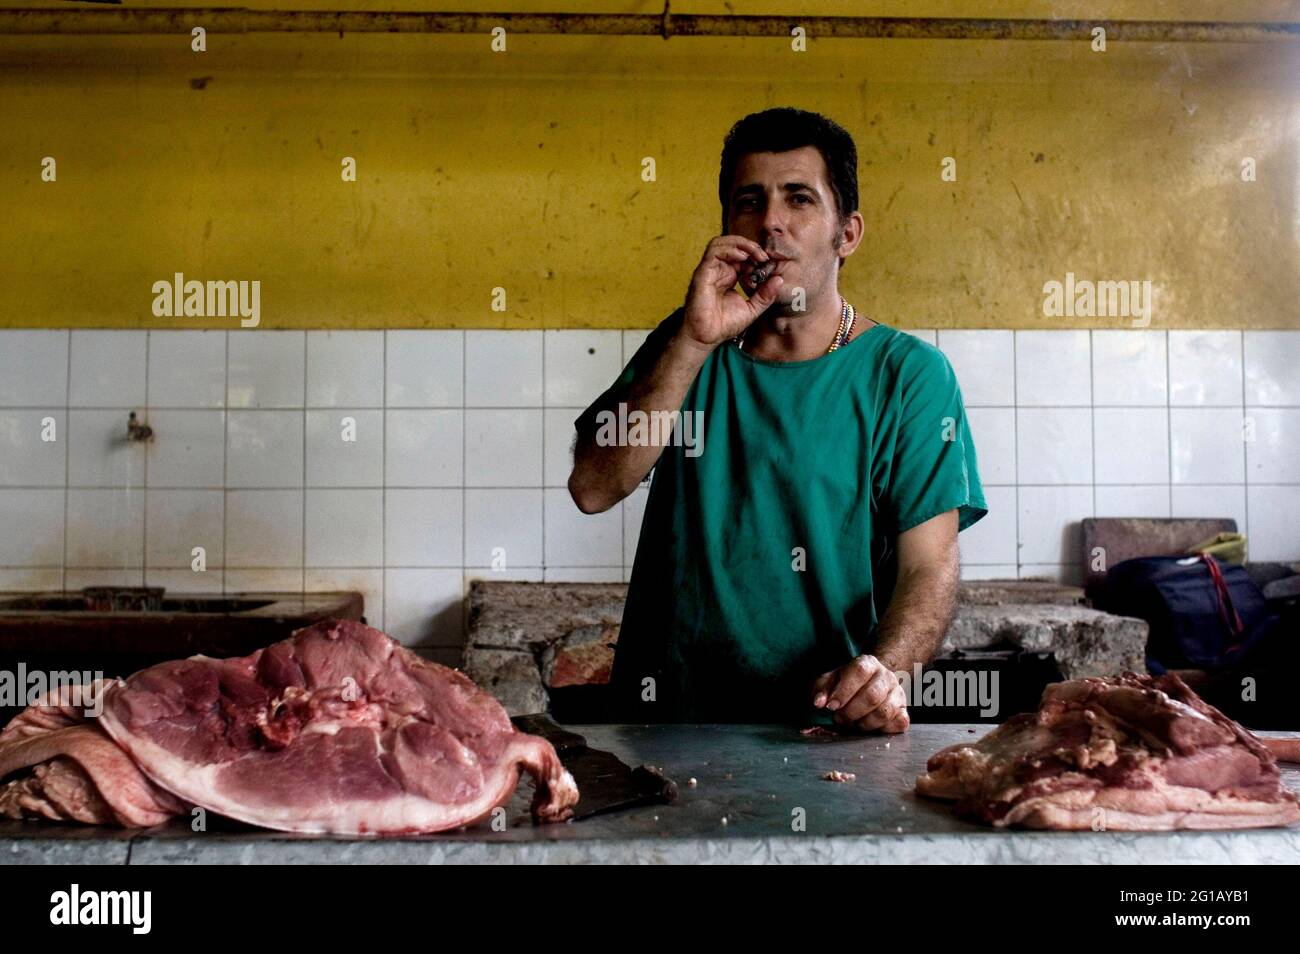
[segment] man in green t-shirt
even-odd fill
[[[724,233],[709,242],[691,280],[685,303],[652,332],[615,382],[578,419],[570,492],[582,512],[603,512],[633,492],[653,469],[610,685],[616,717],[630,721],[832,721],[864,731],[903,732],[909,725],[906,694],[896,674],[931,661],[953,616],[958,575],[957,534],[987,513],[959,386],[944,354],[925,342],[858,314],[838,291],[838,269],[863,238],[864,219],[857,210],[856,151],[848,132],[819,115],[786,108],[751,115],[735,125],[724,144],[719,184]]]

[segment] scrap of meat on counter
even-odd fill
[[[954,801],[957,813],[999,827],[1015,826],[1036,829],[1154,831],[1189,829],[1226,829],[1283,826],[1300,820],[1300,798],[1282,785],[1276,758],[1294,759],[1297,747],[1293,740],[1262,740],[1203,701],[1175,675],[1152,677],[1129,673],[1110,679],[1087,678],[1047,686],[1037,712],[1016,714],[980,740],[948,747],[932,756],[915,786],[919,795]]]
[[[824,726],[811,726],[800,730],[801,735],[809,737],[835,737],[839,734],[833,730]]]
[[[358,622],[327,619],[246,657],[220,660],[199,656],[152,666],[125,680],[106,680],[100,718],[88,719],[61,697],[18,715],[0,736],[0,815],[140,827],[156,824],[195,807],[263,827],[296,832],[358,834],[433,832],[473,824],[510,800],[524,769],[536,779],[533,815],[540,821],[564,820],[578,799],[577,787],[547,740],[516,731],[502,706],[460,672],[426,661],[379,631]]]
[[[831,770],[824,773],[820,776],[822,780],[844,783],[852,782],[856,780],[856,774],[837,770]]]

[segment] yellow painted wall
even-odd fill
[[[715,183],[722,136],[742,114],[778,104],[824,111],[856,138],[866,239],[842,272],[842,292],[870,316],[900,327],[1127,327],[1121,319],[1044,318],[1041,286],[1051,278],[1150,279],[1156,288],[1155,328],[1300,328],[1300,44],[1112,44],[1104,54],[1069,42],[820,40],[799,55],[783,40],[511,36],[507,54],[492,54],[486,36],[308,35],[209,36],[208,53],[190,53],[188,37],[0,37],[0,325],[14,327],[237,327],[235,320],[154,318],[152,284],[180,270],[188,278],[261,280],[262,327],[649,327],[681,303],[690,274],[719,217]],[[1298,20],[1296,3],[902,3],[694,4],[691,12],[1046,16]],[[655,3],[503,3],[497,9],[651,12]],[[299,7],[435,9],[427,3],[365,4],[357,1]],[[359,182],[340,181],[342,157],[357,158]],[[944,155],[958,159],[958,182],[939,179]],[[58,182],[40,181],[43,156],[57,159]],[[508,312],[491,311],[491,289],[507,291]],[[645,156],[657,160],[657,182],[640,181]],[[1258,181],[1242,182],[1240,162],[1257,161]]]

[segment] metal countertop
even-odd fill
[[[469,830],[399,838],[338,838],[267,832],[209,817],[209,831],[196,833],[183,821],[139,832],[84,826],[0,821],[0,858],[11,863],[442,863],[837,862],[949,864],[995,862],[1104,863],[1300,863],[1300,827],[1221,832],[1126,833],[1118,832],[1023,832],[996,830],[955,818],[947,804],[918,798],[911,789],[930,755],[944,746],[981,737],[992,725],[915,725],[901,736],[804,737],[792,726],[773,725],[568,725],[592,746],[614,752],[630,765],[653,764],[680,785],[675,804],[640,807],[558,825],[533,826],[526,816],[532,785],[521,784],[509,808],[509,827],[500,833],[483,824]],[[855,782],[826,782],[820,776],[832,768],[856,774]],[[1300,791],[1300,766],[1283,765],[1285,783]]]

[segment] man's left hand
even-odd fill
[[[874,655],[862,655],[843,667],[826,673],[813,682],[813,706],[833,711],[833,721],[841,725],[851,726],[865,732],[880,731],[891,734],[904,732],[911,725],[906,706],[906,695],[896,675]]]

